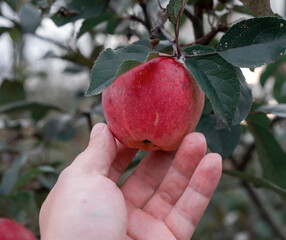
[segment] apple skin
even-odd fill
[[[32,232],[23,226],[13,220],[5,218],[0,218],[0,239],[3,240],[37,240],[37,239]]]
[[[204,104],[204,93],[197,84],[194,78],[184,65],[174,58],[168,57],[156,57],[134,68],[117,78],[109,87],[105,89],[102,95],[102,105],[105,118],[108,126],[116,138],[124,145],[130,148],[138,148],[146,151],[157,150],[172,151],[178,148],[185,135],[194,130],[201,116]]]

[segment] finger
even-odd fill
[[[119,142],[117,140],[117,155],[114,161],[111,166],[109,174],[109,178],[115,182],[116,183],[117,183],[120,177],[127,167],[132,160],[135,156],[138,151],[137,149],[130,149],[124,146]]]
[[[90,141],[87,148],[75,159],[71,166],[72,168],[80,171],[87,174],[93,173],[102,175],[107,176],[109,172],[110,167],[116,156],[117,152],[117,148],[115,140],[112,134],[106,125],[107,124],[99,123],[94,126],[91,132],[90,137]]]
[[[188,186],[183,194],[169,214],[166,218],[165,222],[169,228],[171,230],[178,240],[183,240],[190,239],[209,202],[212,195],[218,183],[221,176],[222,167],[220,155],[216,154],[208,154],[203,158],[195,171],[191,180]]]
[[[133,207],[142,208],[146,203],[152,196],[160,184],[163,178],[171,164],[173,158],[174,152],[152,151],[144,158],[133,172],[127,179],[123,185],[122,184],[121,190],[128,204]]]
[[[187,187],[192,176],[201,159],[202,159],[205,154],[206,150],[206,141],[204,136],[200,133],[191,133],[185,137],[179,149],[171,166],[161,184],[156,192],[144,208],[144,210],[152,215],[157,219],[164,220]]]

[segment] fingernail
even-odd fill
[[[104,130],[105,126],[105,124],[101,123],[97,124],[93,127],[93,128],[90,135],[90,139],[94,138],[95,136]]]

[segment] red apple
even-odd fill
[[[13,220],[4,218],[0,218],[0,239],[3,240],[37,240],[37,239],[32,232],[23,226]]]
[[[138,66],[125,73],[116,79],[102,94],[102,105],[105,118],[111,131],[118,140],[126,146],[130,148],[138,148],[146,151],[159,149],[167,151],[174,150],[178,148],[185,135],[194,130],[200,118],[204,103],[204,94],[189,71],[184,65],[174,58],[168,57],[157,57]]]

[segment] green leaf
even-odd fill
[[[19,173],[22,167],[27,161],[27,155],[23,155],[14,160],[14,161],[10,168],[6,171],[5,172],[2,178],[1,184],[0,187],[0,196],[7,196],[10,194],[14,187],[17,181],[18,181]]]
[[[24,175],[20,177],[15,185],[13,190],[16,191],[23,187],[26,184],[34,179],[38,176],[44,173],[54,173],[55,171],[55,169],[50,166],[40,166],[40,167],[33,169],[30,170],[23,174]]]
[[[250,110],[252,103],[252,92],[246,81],[244,76],[239,68],[235,68],[236,70],[237,76],[240,82],[240,100],[239,104],[236,109],[236,111],[234,115],[234,118],[232,122],[232,126],[234,126],[240,124],[240,122],[246,118]]]
[[[190,5],[194,4],[200,1],[201,0],[188,0],[187,4]]]
[[[259,113],[272,114],[273,114],[279,117],[285,118],[286,116],[286,104],[275,104],[271,105],[268,105],[262,106],[256,109],[255,112]]]
[[[284,68],[286,61],[286,55],[284,55],[279,58],[277,62],[268,65],[262,73],[260,78],[260,82],[263,87],[264,85],[269,78],[273,77],[275,80],[273,89],[272,93],[274,98],[280,103],[286,103],[286,77],[285,66]]]
[[[112,19],[108,21],[106,28],[106,33],[110,34],[114,34],[117,27],[120,23],[122,21],[118,18],[112,18]]]
[[[169,42],[167,41],[163,41],[161,40],[159,44],[156,46],[156,50],[160,52],[164,52],[165,49],[171,47],[171,50],[172,50],[173,50]],[[132,44],[133,45],[138,45],[143,46],[150,49],[151,52],[152,49],[152,45],[151,47],[150,40],[148,39],[144,38],[137,41]],[[172,55],[172,51],[171,52]],[[149,53],[151,54],[153,53]]]
[[[96,61],[92,69],[91,73],[90,84],[85,96],[90,96],[99,94],[115,80],[116,74],[121,63],[127,60],[135,60],[141,62],[145,61],[151,49],[142,46],[136,45],[129,45],[129,46],[115,50],[109,48],[102,52]]]
[[[270,16],[274,15],[273,11],[271,9],[270,0],[240,0],[243,4],[258,16]]]
[[[169,4],[167,6],[167,14],[170,21],[174,24],[176,24],[177,19],[180,12],[182,8],[183,2],[183,0],[170,0]]]
[[[54,118],[49,120],[45,125],[43,130],[44,140],[45,141],[58,140],[63,141],[67,141],[73,138],[76,132],[76,131],[72,123],[72,118],[69,116],[62,115],[64,116],[56,117]]]
[[[11,217],[15,219],[20,219],[33,228],[33,227],[36,229],[30,229],[36,231],[38,225],[39,213],[39,209],[35,200],[35,196],[34,192],[28,192],[24,191],[26,192],[18,192],[14,194],[9,199],[9,203],[6,210],[6,214]]]
[[[286,62],[286,55],[282,55],[276,62],[271,64],[267,65],[265,69],[262,73],[260,77],[260,82],[262,86],[263,86],[270,77],[275,76],[276,73],[279,72],[279,71]]]
[[[19,6],[21,2],[22,1],[16,0],[5,0],[6,4],[7,3],[15,12]]]
[[[238,67],[243,67],[252,68],[267,64],[277,60],[281,54],[283,54],[286,48],[286,20],[273,17],[265,17],[261,18],[255,18],[239,22],[233,26],[223,35],[217,48],[219,54],[230,63]]]
[[[77,36],[77,38],[79,38],[85,33],[89,31],[96,26],[101,23],[105,21],[109,20],[113,17],[112,13],[108,12],[105,13],[97,17],[93,18],[87,19],[83,22],[81,27]]]
[[[286,75],[284,72],[283,74],[279,72],[280,73],[275,74],[275,81],[273,91],[273,95],[276,100],[280,103],[286,103]]]
[[[33,33],[41,23],[41,17],[40,19],[41,14],[40,10],[35,7],[31,4],[23,4],[20,9],[19,12],[20,24],[21,28],[24,33]]]
[[[240,82],[237,76],[236,69],[230,64],[217,54],[212,54],[212,55],[193,57],[195,58],[186,58],[186,65],[195,78],[201,88],[205,93],[211,102],[213,107],[216,114],[228,127],[231,126],[234,116],[235,112],[240,100]],[[214,52],[214,49],[209,47],[203,46],[194,46],[189,48],[185,49],[186,52],[193,55],[210,52]]]
[[[1,108],[0,106],[0,114],[7,113],[5,114],[10,113],[26,111],[30,111],[34,120],[39,120],[45,116],[50,110],[62,111],[60,108],[52,104],[48,103],[44,103],[29,101],[16,101],[18,102],[13,102],[2,106]]]
[[[241,133],[240,125],[232,126],[230,130],[226,129],[218,129],[216,125],[217,125],[216,119],[214,115],[202,115],[200,120],[197,126],[196,131],[200,132],[204,134],[207,140],[208,147],[210,148],[212,152],[214,152],[218,153],[224,157],[226,157],[230,155],[234,150],[238,143],[240,138],[240,131]]]
[[[3,33],[8,32],[12,29],[11,28],[7,27],[0,27],[0,37]]]
[[[26,98],[26,94],[24,89],[23,84],[15,81],[11,81],[5,80],[2,83],[1,87],[0,85],[0,105],[3,105],[12,102],[22,100]]]
[[[279,186],[265,179],[254,176],[254,175],[243,172],[232,170],[223,170],[223,173],[234,177],[237,177],[244,181],[251,183],[255,185],[255,187],[263,187],[267,189],[275,192],[283,197],[286,197],[286,189]]]
[[[154,58],[156,58],[160,56],[159,53],[160,52],[150,52],[147,57],[146,61],[148,61]]]
[[[259,114],[255,114],[253,115],[249,115],[247,119],[247,123],[251,131],[255,138],[256,149],[257,149],[259,160],[263,170],[263,177],[268,180],[281,187],[286,188],[286,153],[282,149],[279,144],[274,137],[268,130],[269,124],[269,119],[265,115]]]
[[[55,23],[57,26],[61,26],[67,24],[65,23],[73,22],[79,19],[85,19],[94,18],[99,16],[105,12],[109,4],[109,0],[96,0],[92,1],[88,0],[71,0],[66,7],[67,8],[63,7],[54,15],[51,18]]]
[[[244,6],[236,5],[231,9],[234,11],[240,13],[249,15],[255,17],[257,17],[257,15],[248,8]]]
[[[115,80],[116,79],[123,74],[127,72],[133,68],[141,64],[142,64],[142,62],[135,60],[127,60],[123,62],[119,65],[119,66],[118,70],[115,76]]]

